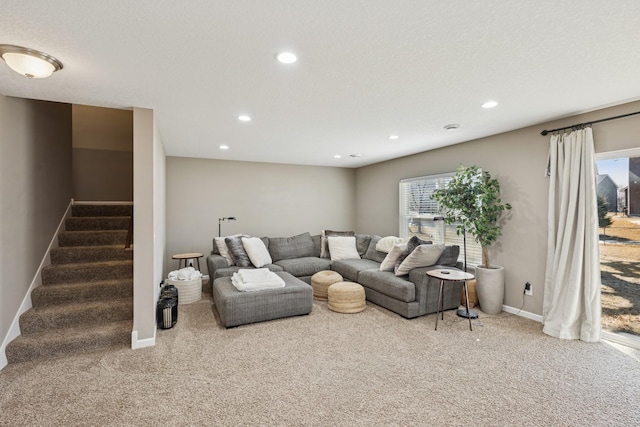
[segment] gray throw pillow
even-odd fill
[[[386,253],[376,250],[376,246],[378,242],[382,237],[377,235],[372,235],[369,245],[363,257],[370,260],[381,263],[387,255]]]
[[[318,234],[319,235],[311,235],[314,246],[314,257],[320,257],[322,241],[322,236]]]
[[[433,241],[423,240],[416,236],[412,236],[407,243],[407,248],[398,259],[395,264],[394,272],[398,270],[399,267],[402,263],[414,250],[416,248],[421,245],[428,244],[432,244]]]
[[[457,245],[450,246],[446,246],[442,254],[436,263],[438,265],[448,266],[455,267],[460,253],[460,247]]]
[[[267,237],[262,237],[259,239],[261,239],[267,249],[269,246],[269,238]]]
[[[356,244],[357,250],[361,258],[362,257],[363,257],[367,251],[368,248],[370,243],[371,239],[372,236],[367,234],[355,234],[356,240]]]
[[[236,266],[243,267],[247,267],[252,266],[251,262],[244,248],[244,246],[241,240],[242,236],[235,237],[229,237],[225,238],[225,242],[233,259]]]
[[[305,257],[314,257],[314,243],[309,232],[291,237],[270,237],[268,248],[273,262],[285,259],[291,259]]]

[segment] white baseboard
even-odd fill
[[[5,351],[8,344],[20,335],[19,319],[21,315],[32,307],[31,294],[32,290],[42,285],[41,274],[43,267],[50,264],[50,252],[52,248],[58,247],[58,234],[65,229],[65,220],[71,216],[71,209],[74,202],[72,198],[54,234],[32,281],[30,286],[26,292],[21,305],[12,322],[8,332],[2,343],[0,350],[0,370],[8,364]]]
[[[521,310],[520,309],[509,306],[503,305],[502,309],[506,312],[513,314],[533,320],[542,323],[544,318],[540,315],[533,313]]]
[[[138,337],[138,330],[132,330],[131,348],[135,350],[136,349],[155,346],[156,335],[157,329],[154,329],[154,334],[152,338],[150,338],[139,340]]]
[[[603,330],[601,333],[601,337],[600,341],[603,341],[619,345],[633,349],[640,350],[640,337],[626,333],[615,333]],[[519,310],[513,307],[503,305],[503,311],[527,318],[542,323],[543,321],[543,316],[528,312]],[[637,358],[636,354],[631,354],[633,358]]]
[[[601,341],[604,340],[617,344],[618,344],[635,349],[640,349],[640,337],[630,334],[621,332],[617,333],[606,331],[601,331]]]

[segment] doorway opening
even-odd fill
[[[597,162],[597,190],[598,196],[600,251],[602,322],[603,338],[635,348],[640,349],[640,149],[601,153],[596,156]]]

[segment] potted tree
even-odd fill
[[[501,312],[504,295],[504,267],[490,264],[489,249],[502,234],[501,225],[499,221],[504,211],[511,209],[511,204],[501,202],[499,181],[491,176],[488,171],[483,171],[477,166],[465,166],[461,165],[457,170],[446,188],[438,189],[433,193],[432,198],[437,201],[447,224],[457,224],[456,230],[459,235],[465,231],[473,236],[482,247],[482,264],[476,267],[476,282],[479,302],[483,311],[489,314],[496,314]]]

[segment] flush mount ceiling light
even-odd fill
[[[481,105],[483,109],[484,108],[487,109],[496,107],[498,104],[498,102],[490,100],[491,101],[487,101]]]
[[[221,150],[228,150],[229,148],[229,146],[227,145],[223,145],[225,144],[219,146],[220,151]]]
[[[2,44],[0,47],[0,56],[12,70],[28,78],[44,78],[48,77],[54,72],[63,68],[63,64],[55,58],[45,53],[24,47]]]
[[[447,124],[449,125],[445,125],[443,128],[448,131],[454,131],[461,127],[460,126],[459,124]]]
[[[248,122],[252,120],[250,116],[246,115],[240,115],[239,117],[238,115],[238,120],[245,122]]]
[[[391,135],[387,138],[390,140],[395,140],[399,139],[399,136],[397,135]]]
[[[335,157],[333,158],[340,159],[342,156],[338,154],[337,154],[333,156]]]
[[[291,64],[296,62],[297,61],[297,57],[294,53],[290,52],[281,52],[276,55],[276,59],[280,62],[284,64]]]

